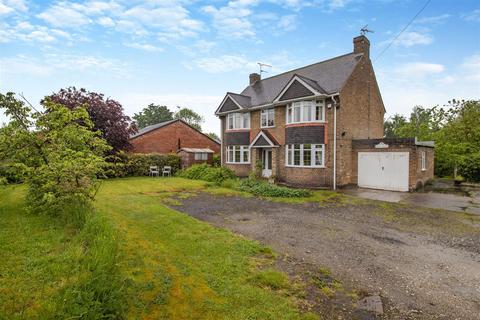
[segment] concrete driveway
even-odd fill
[[[399,192],[359,188],[355,188],[353,189],[345,189],[340,192],[346,193],[345,194],[367,199],[415,205],[431,208],[463,212],[480,215],[480,191],[474,192],[470,192],[470,196],[460,194],[456,194],[433,192],[415,192],[411,193],[405,192]]]

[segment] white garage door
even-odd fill
[[[388,190],[399,191],[408,191],[409,165],[409,152],[358,152],[358,186],[368,188]]]

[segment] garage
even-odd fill
[[[386,190],[399,191],[409,191],[409,152],[358,152],[358,186],[361,187]]]

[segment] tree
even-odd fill
[[[209,132],[211,133],[206,133],[206,135],[210,137],[212,139],[217,141],[221,141],[220,140],[219,136],[215,133],[213,132]]]
[[[30,209],[35,212],[62,216],[70,222],[82,224],[86,210],[91,204],[97,189],[97,178],[105,164],[103,156],[110,148],[106,142],[100,137],[100,133],[93,130],[94,125],[84,107],[70,109],[47,98],[42,101],[47,110],[43,112],[33,111],[31,107],[16,99],[14,94],[10,92],[5,95],[0,94],[0,108],[6,109],[5,114],[12,119],[0,134],[0,154],[11,162],[21,165],[26,169],[26,181],[29,187],[27,199]]]
[[[192,110],[188,108],[179,108],[179,110],[178,111],[174,113],[174,119],[180,119],[184,121],[193,127],[202,132],[201,125],[204,121],[204,118],[199,114]]]
[[[103,94],[93,92],[89,92],[82,88],[78,90],[74,87],[70,87],[65,89],[61,89],[58,93],[55,93],[48,97],[52,103],[61,104],[72,110],[86,106],[89,116],[93,123],[93,131],[100,130],[102,138],[106,140],[112,147],[114,152],[122,150],[127,150],[132,147],[129,142],[129,137],[133,134],[137,132],[136,126],[131,123],[131,119],[123,113],[123,106],[118,102],[109,98],[105,99]]]
[[[143,128],[147,126],[167,121],[173,120],[173,112],[169,110],[167,106],[162,106],[151,103],[139,113],[134,115],[133,118],[136,122],[136,123],[139,128]]]
[[[407,120],[404,116],[397,114],[394,115],[394,116],[386,120],[384,124],[384,130],[385,134],[384,134],[386,138],[395,138],[400,136],[400,130],[406,125],[407,121]]]

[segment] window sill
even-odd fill
[[[427,169],[421,169],[422,173],[423,172],[427,171]]]
[[[242,165],[251,164],[251,162],[224,162],[227,164],[238,165]]]
[[[292,125],[301,125],[318,124],[325,124],[328,122],[323,120],[321,121],[316,121],[300,122],[293,122],[284,124],[287,126]]]
[[[264,126],[266,127],[262,126],[259,128],[264,129],[275,128],[275,126]]]
[[[308,166],[292,165],[286,165],[286,167],[293,168],[299,168],[316,169],[320,169],[318,168],[322,169],[327,168],[324,165],[320,166]]]
[[[225,132],[239,132],[250,131],[250,128],[246,128],[242,129],[226,129]]]

